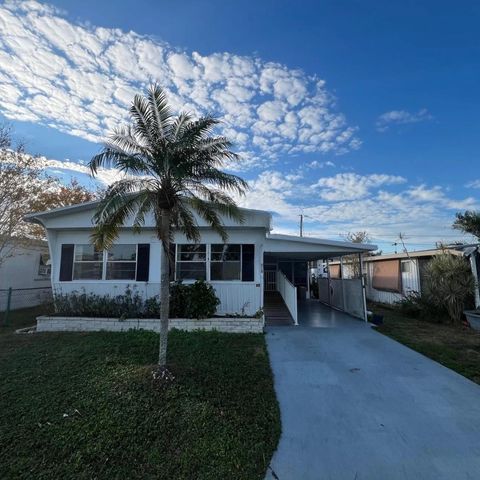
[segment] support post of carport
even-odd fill
[[[331,290],[330,275],[329,260],[327,257],[326,261],[327,277],[328,299],[328,303],[331,307]]]
[[[340,259],[340,276],[342,293],[342,297],[343,311],[346,311],[346,295],[344,283],[344,271],[343,256],[341,256]]]
[[[366,299],[366,292],[365,277],[363,273],[363,258],[361,253],[359,253],[359,270],[361,281],[362,293],[363,299],[364,321],[368,322],[367,306]]]

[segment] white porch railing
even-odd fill
[[[294,321],[295,325],[298,325],[297,295],[297,289],[288,279],[283,272],[277,269],[276,281],[277,291],[279,292],[283,299]]]

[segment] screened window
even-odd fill
[[[137,256],[137,245],[125,244],[114,245],[107,253],[106,272],[106,280],[133,280],[136,278]]]
[[[103,251],[96,249],[93,245],[87,244],[82,244],[78,245],[75,245],[73,271],[73,280],[95,280],[102,279],[103,267]]]
[[[176,280],[206,280],[206,244],[177,244],[176,261]]]
[[[211,244],[211,251],[210,278],[212,281],[233,280],[241,280],[241,245],[237,244]]]

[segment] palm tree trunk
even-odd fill
[[[164,210],[161,217],[161,232],[162,242],[161,253],[160,300],[160,333],[159,356],[159,360],[158,362],[160,367],[166,367],[167,361],[168,330],[169,318],[169,297],[170,293],[169,264],[170,236],[170,215],[168,211]]]

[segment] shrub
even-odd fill
[[[181,282],[177,282],[170,285],[170,317],[175,318],[186,317],[186,306],[188,301],[189,295],[190,286],[183,284]]]
[[[448,313],[445,307],[436,305],[429,297],[429,295],[425,293],[421,294],[418,292],[410,292],[401,300],[395,303],[395,305],[401,313],[407,316],[421,319],[433,322],[442,322],[448,318]]]
[[[213,287],[204,281],[199,280],[193,284],[188,286],[188,291],[185,312],[187,318],[207,318],[212,316],[215,314],[217,307],[220,303],[220,301],[216,295]]]
[[[474,291],[475,285],[475,281],[469,265],[463,257],[445,253],[435,257],[427,263],[425,271],[426,275],[426,280],[425,284],[427,295],[434,305],[446,309],[451,320],[457,323],[461,321],[466,302],[471,301]]]
[[[69,316],[75,316],[124,318],[155,318],[159,316],[160,308],[159,296],[155,296],[144,300],[138,292],[133,292],[131,288],[127,287],[123,295],[114,296],[106,295],[88,294],[84,291],[65,294],[57,293],[55,297],[55,312],[60,315]],[[190,285],[176,283],[171,285],[170,318],[207,318],[213,316],[220,302],[212,286],[203,281],[198,281]]]
[[[74,292],[67,294],[55,294],[55,312],[60,315],[73,316],[106,317],[123,318],[145,318],[159,315],[159,304],[158,297],[153,297],[145,300],[140,296],[138,292],[133,292],[131,288],[127,287],[124,294],[116,296],[91,294],[87,294],[84,290],[81,292]]]

